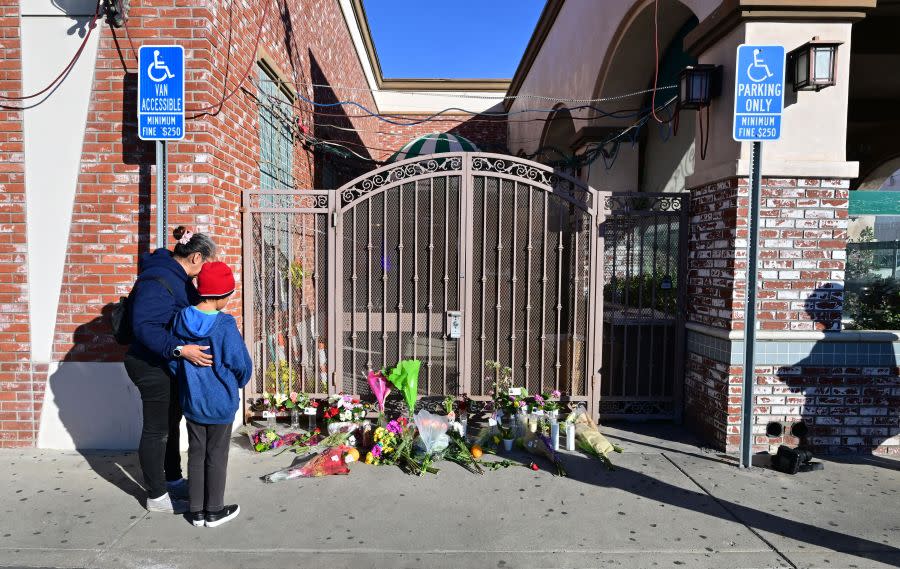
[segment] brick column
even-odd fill
[[[766,437],[766,424],[772,421],[788,424],[803,421],[809,428],[807,443],[822,452],[855,452],[865,449],[886,453],[897,453],[898,399],[895,336],[836,334],[840,329],[848,216],[848,181],[828,179],[767,179],[763,180],[759,245],[759,321],[754,416],[755,450],[767,450],[770,444],[799,442],[794,436]],[[740,440],[745,283],[749,187],[747,178],[732,178],[692,189],[688,269],[688,348],[685,377],[685,416],[687,424],[712,444],[727,451],[737,451]]]
[[[43,386],[43,382],[35,383],[31,366],[26,238],[23,130],[23,112],[15,110],[0,108],[0,241],[0,447],[14,447],[33,446],[36,437],[35,410],[40,395],[35,393],[35,385]],[[18,1],[0,0],[0,93],[9,96],[21,96],[21,43]],[[0,104],[11,107],[20,106],[19,102],[0,100]]]

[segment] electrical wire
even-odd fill
[[[375,164],[384,164],[385,162],[363,156],[346,146],[347,144],[369,150],[392,153],[395,149],[387,149],[368,146],[361,142],[347,141],[331,141],[306,134],[276,106],[267,104],[244,89],[248,95],[256,100],[257,104],[269,110],[274,118],[290,131],[295,139],[299,140],[309,149],[314,151],[319,148],[345,158],[353,158]],[[536,153],[546,155],[548,150],[554,150],[559,157],[565,157],[564,152],[552,147],[544,147]],[[597,153],[593,157],[591,161],[601,154]],[[608,162],[608,167],[612,167],[612,162]],[[508,153],[508,149],[501,150]]]
[[[650,88],[616,96],[588,99],[563,98],[547,96],[522,94],[518,95],[484,95],[444,92],[439,92],[393,89],[382,90],[372,88],[341,85],[300,82],[294,82],[295,84],[313,88],[322,88],[372,93],[373,94],[386,92],[422,96],[483,100],[494,100],[498,101],[524,99],[530,99],[563,103],[571,103],[588,104],[615,101],[646,94],[655,90]],[[657,91],[676,89],[678,85],[655,87]],[[264,78],[257,81],[280,83],[276,80]]]
[[[209,114],[209,116],[217,116],[221,111],[226,100],[226,93],[228,77],[230,69],[233,26],[232,25],[234,0],[229,3],[228,10],[228,30],[226,46],[226,63],[222,88],[222,98],[218,107],[214,112]]]
[[[611,169],[615,163],[623,140],[636,145],[641,129],[652,119],[652,111],[648,111],[631,125],[602,141],[590,145],[583,153],[569,157],[563,150],[550,146],[541,147],[531,154],[525,154],[525,158],[530,159],[545,157],[547,165],[559,168],[577,168],[589,165],[602,158],[605,169]],[[369,150],[381,152],[393,152],[393,150],[367,146],[361,142],[328,140],[309,135],[303,132],[274,105],[269,105],[244,89],[245,92],[256,100],[258,104],[270,109],[278,120],[283,122],[295,136],[311,151],[321,150],[345,159],[357,160],[378,165],[385,164],[386,162],[366,157],[347,147],[347,144]],[[669,112],[669,107],[678,100],[676,96],[654,109]],[[502,149],[501,152],[509,153],[509,149]],[[558,158],[553,157],[550,152],[554,153]]]
[[[82,54],[96,26],[96,22],[99,17],[102,1],[98,0],[96,5],[94,14],[88,24],[86,33],[80,45],[71,59],[55,78],[43,88],[36,92],[28,95],[16,96],[0,95],[0,99],[10,101],[24,101],[38,97],[51,90],[68,75],[74,67]],[[4,109],[19,110],[23,108],[20,107],[2,105]]]
[[[190,110],[194,115],[186,118],[193,120],[206,116],[215,116],[220,112],[224,103],[240,90],[244,82],[249,76],[251,70],[256,60],[254,56],[257,52],[261,41],[261,37],[265,22],[270,6],[275,3],[268,0],[260,0],[261,4],[260,9],[261,13],[258,27],[254,41],[249,63],[245,70],[241,75],[242,78],[227,95],[223,96],[218,103]],[[207,111],[219,107],[215,113],[210,113]],[[230,48],[227,56],[230,58]]]
[[[655,111],[656,93],[659,75],[659,64],[660,60],[659,47],[659,33],[658,26],[659,0],[655,0],[654,5],[654,43],[655,61],[654,84],[651,99],[651,106],[653,118],[659,123],[663,122],[657,116]]]
[[[701,110],[697,113],[699,125],[700,147],[700,156],[701,160],[705,160],[707,155],[707,150],[709,141],[710,127],[710,105],[705,105],[706,117],[706,132],[704,137],[703,120],[701,116]]]
[[[337,116],[352,117],[372,117],[384,122],[397,126],[415,126],[429,122],[449,112],[454,111],[467,115],[499,118],[528,113],[535,113],[548,114],[555,111],[555,109],[524,109],[506,112],[477,112],[455,107],[446,108],[419,119],[411,119],[403,122],[396,120],[396,116],[380,114],[372,111],[363,105],[355,101],[339,101],[331,103],[316,102],[298,94],[296,98],[315,107],[330,108],[348,106],[360,109],[365,114],[359,115],[342,114]],[[641,110],[633,111],[620,111],[608,112],[592,105],[580,105],[569,110],[571,111],[592,110],[597,114],[592,117],[579,117],[583,120],[594,120],[598,118],[615,118],[622,119],[633,118],[640,115]],[[295,103],[285,101],[266,95],[274,101],[282,105],[286,105],[298,108]]]

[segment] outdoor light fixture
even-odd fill
[[[721,94],[722,80],[722,66],[707,64],[698,64],[686,67],[680,72],[679,85],[679,108],[697,110],[709,106],[712,99]]]
[[[838,46],[843,42],[822,40],[815,36],[811,41],[787,54],[789,80],[793,85],[794,91],[813,90],[817,91],[836,84],[836,59]]]

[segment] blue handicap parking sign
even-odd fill
[[[740,45],[737,49],[737,54],[733,138],[737,141],[755,141],[776,140],[780,137],[784,90],[785,50],[783,46],[773,45]]]
[[[181,140],[185,133],[184,125],[185,121],[184,104],[185,85],[184,52],[183,47],[178,45],[146,45],[139,48],[138,110],[138,135],[143,140]]]

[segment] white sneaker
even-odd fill
[[[189,510],[189,506],[186,501],[177,499],[171,499],[168,493],[156,498],[148,498],[146,504],[146,509],[151,512],[158,512],[174,514],[181,514],[185,513]]]

